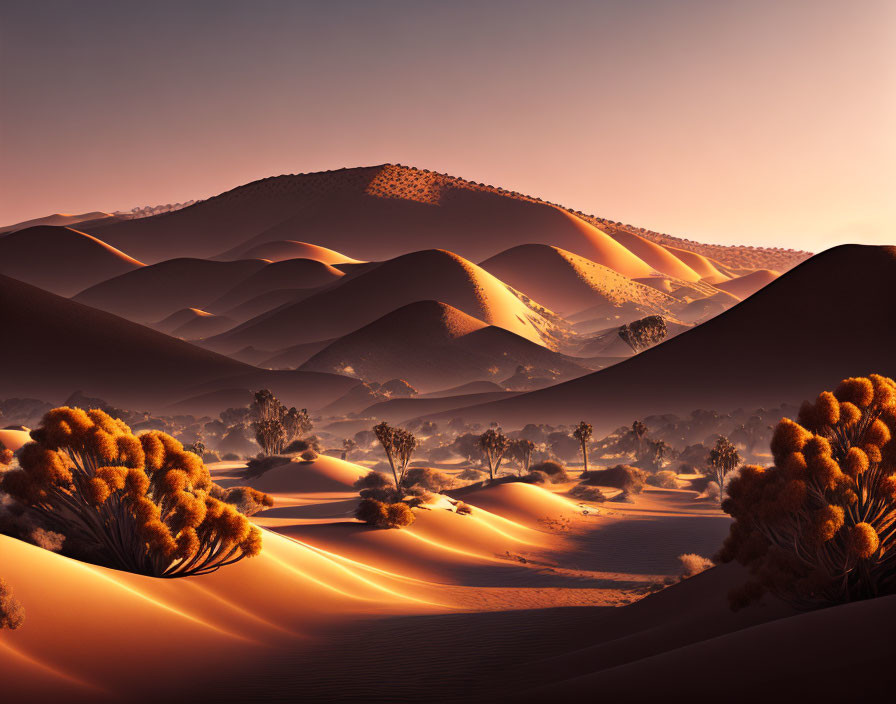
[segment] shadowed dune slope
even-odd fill
[[[212,312],[219,313],[233,309],[259,296],[280,290],[311,289],[333,283],[346,275],[329,264],[310,259],[289,259],[269,264],[240,282],[208,306]]]
[[[309,259],[330,265],[345,264],[356,264],[360,262],[337,251],[309,243],[292,240],[277,240],[249,247],[239,246],[230,252],[226,252],[214,258],[221,259],[265,259],[275,262],[291,259]]]
[[[278,350],[302,343],[336,338],[357,329],[406,304],[422,300],[439,300],[487,323],[505,328],[523,337],[539,343],[550,334],[551,324],[523,303],[501,282],[480,268],[455,254],[442,250],[426,250],[397,257],[313,295],[294,305],[286,305],[208,341],[211,348],[229,352],[250,345],[260,349]]]
[[[364,379],[382,382],[401,377],[420,390],[432,391],[490,377],[501,378],[514,372],[517,365],[554,369],[565,375],[584,374],[584,368],[565,357],[506,330],[486,324],[446,304],[434,301],[419,301],[400,308],[364,327],[333,342],[301,365],[300,370],[340,373],[349,365],[354,374]]]
[[[714,284],[716,287],[742,299],[746,298],[752,295],[757,291],[772,282],[780,275],[778,272],[762,269],[749,274]]]
[[[699,326],[619,364],[575,380],[508,400],[452,412],[468,420],[499,421],[509,428],[529,422],[574,422],[586,417],[599,433],[648,414],[690,411],[697,408],[725,410],[798,402],[829,388],[844,377],[871,373],[896,374],[896,361],[890,351],[896,342],[896,329],[892,324],[892,301],[896,296],[896,247],[845,245],[826,251],[801,264],[732,309]]]
[[[105,280],[140,268],[144,264],[93,236],[68,227],[37,226],[16,231],[0,237],[0,274],[5,274],[63,296],[71,296],[89,286]]]
[[[104,281],[81,292],[73,298],[78,302],[107,311],[134,321],[147,323],[156,321],[178,310],[185,308],[207,309],[208,305],[233,287],[238,282],[265,268],[267,263],[261,260],[244,260],[232,262],[220,262],[197,259],[171,259]]]
[[[664,312],[676,303],[674,299],[654,288],[632,280],[614,270],[557,247],[535,244],[527,244],[514,247],[484,261],[479,265],[491,274],[561,315],[568,316],[588,308],[599,306],[609,312],[636,307],[645,314]]]
[[[39,218],[29,220],[10,225],[0,227],[0,234],[18,231],[28,228],[42,226],[70,227],[83,222],[91,222],[95,223],[101,220],[115,217],[111,214],[99,211],[94,211],[81,214],[63,214],[59,213]]]
[[[49,293],[7,277],[0,276],[0,328],[14,332],[17,344],[0,346],[0,367],[3,371],[3,392],[9,396],[36,397],[59,403],[77,389],[125,408],[158,408],[178,399],[223,388],[257,389],[267,387],[292,405],[305,401],[310,409],[312,400],[325,404],[343,394],[358,381],[337,375],[260,370],[110,314]],[[224,407],[215,407],[215,415]],[[188,405],[181,410],[192,412]]]
[[[686,281],[695,281],[703,277],[674,254],[660,245],[635,234],[621,230],[615,230],[608,234],[629,251],[660,273]]]

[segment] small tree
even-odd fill
[[[717,440],[714,448],[710,451],[707,463],[709,467],[711,477],[719,485],[719,502],[721,507],[724,495],[725,479],[740,463],[741,459],[735,446],[725,436],[720,436]]]
[[[620,327],[618,331],[620,338],[628,344],[636,354],[662,341],[667,335],[666,321],[662,316],[652,315]]]
[[[267,455],[279,454],[282,450],[285,442],[286,434],[282,423],[279,419],[273,418],[267,418],[260,420],[254,421],[253,425],[256,440],[263,452]]]
[[[284,443],[286,445],[310,433],[313,428],[313,424],[306,409],[297,410],[294,406],[287,411],[281,413],[281,422],[283,426],[285,436]]]
[[[511,458],[518,462],[521,468],[521,472],[529,473],[532,452],[536,449],[534,443],[526,439],[522,438],[517,440],[512,441],[508,452]]]
[[[384,421],[372,428],[384,450],[393,473],[396,489],[401,497],[403,493],[403,485],[408,465],[417,447],[417,441],[414,435],[408,431],[401,428],[394,428]]]
[[[631,435],[633,436],[635,444],[635,451],[636,457],[640,458],[643,452],[643,448],[644,438],[648,431],[646,424],[639,420],[635,420],[632,425]]]
[[[347,438],[343,440],[342,446],[342,454],[341,459],[346,460],[349,453],[350,453],[357,449],[357,443],[353,439]]]
[[[490,481],[494,479],[500,467],[501,462],[510,445],[510,440],[501,432],[493,428],[490,428],[479,436],[479,446],[486,458],[489,468],[489,473]]]
[[[4,472],[0,481],[0,488],[21,504],[35,520],[66,537],[66,547],[73,543],[82,546],[85,554],[98,555],[104,564],[131,572],[159,577],[180,577],[207,573],[261,552],[261,532],[234,508],[210,495],[215,486],[200,458],[189,452],[173,437],[155,430],[135,437],[127,425],[99,410],[86,411],[63,406],[47,413],[20,455],[20,469]]]
[[[582,450],[584,471],[588,472],[587,446],[587,442],[591,439],[593,432],[592,425],[585,422],[586,421],[581,421],[573,432],[573,437],[579,441]]]
[[[194,454],[201,458],[203,458],[206,453],[207,449],[205,445],[200,438],[190,445],[185,446],[185,450]]]

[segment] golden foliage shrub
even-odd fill
[[[726,562],[735,560],[750,568],[751,581],[730,595],[733,608],[741,607],[768,591],[803,609],[896,593],[896,439],[896,383],[891,379],[873,374],[867,378],[845,378],[834,392],[822,392],[813,403],[804,402],[797,420],[781,419],[771,440],[774,467],[745,466],[731,483],[723,507],[735,520],[718,558]]]
[[[25,613],[22,606],[15,597],[6,581],[0,578],[0,630],[5,629],[14,630],[19,628],[23,624],[25,617]]]
[[[416,518],[412,509],[404,502],[387,503],[371,498],[363,498],[356,509],[355,515],[359,520],[379,528],[401,528],[411,525]]]
[[[209,495],[213,487],[208,471],[199,457],[184,450],[182,444],[164,432],[152,431],[136,436],[125,423],[98,410],[61,407],[47,413],[20,455],[20,469],[4,473],[0,488],[33,512],[48,526],[94,551],[104,564],[131,572],[159,577],[176,577],[204,574],[261,552],[261,533],[233,506]]]

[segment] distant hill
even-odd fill
[[[4,234],[38,226],[60,226],[64,227],[76,225],[83,222],[89,222],[96,223],[99,221],[115,217],[111,214],[100,211],[93,211],[81,214],[66,214],[58,213],[13,224],[12,225],[0,226],[0,234]]]
[[[444,389],[464,383],[500,379],[513,374],[519,365],[554,371],[556,378],[567,378],[587,373],[587,369],[575,361],[504,329],[489,325],[446,304],[434,301],[421,301],[406,305],[367,325],[331,343],[300,366],[300,370],[350,374],[380,383],[400,377],[424,393]]]
[[[142,263],[93,236],[71,228],[44,225],[31,227],[0,236],[0,274],[11,276],[62,296],[71,296],[92,285],[105,280],[144,267]]]
[[[841,378],[875,372],[896,376],[896,358],[891,354],[896,338],[890,306],[896,295],[896,247],[845,245],[825,251],[778,278],[745,301],[705,323],[619,364],[574,380],[505,401],[469,407],[452,414],[473,421],[497,421],[509,428],[531,422],[575,422],[584,418],[603,432],[648,414],[689,412],[698,408],[718,410],[777,406],[783,403],[797,403],[835,385]]]

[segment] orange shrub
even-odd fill
[[[14,596],[10,587],[1,577],[0,580],[0,630],[5,629],[15,630],[20,627],[24,621],[25,615],[24,609]]]
[[[34,440],[22,449],[19,469],[4,473],[0,488],[39,517],[48,527],[84,545],[111,567],[158,577],[175,577],[208,573],[261,551],[261,533],[235,507],[209,495],[213,487],[208,471],[198,456],[185,451],[180,443],[169,435],[154,430],[136,437],[125,423],[97,410],[63,407],[47,412],[39,428],[31,433]]]
[[[737,609],[768,590],[802,609],[896,593],[896,439],[896,382],[875,374],[868,378],[846,378],[833,393],[821,393],[814,403],[804,402],[796,422],[782,418],[770,442],[775,463],[773,467],[746,466],[730,484],[723,508],[736,519],[718,558],[725,562],[735,560],[750,568],[751,582],[731,594],[732,605]]]

